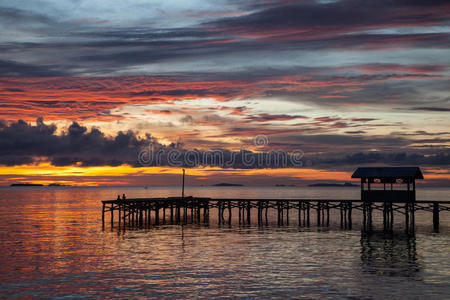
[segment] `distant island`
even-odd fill
[[[36,186],[44,186],[43,184],[25,183],[13,183],[9,185],[12,187],[19,187]],[[71,185],[67,185],[58,183],[51,183],[47,185],[50,187],[64,187],[69,186]]]
[[[212,185],[213,186],[243,186],[242,184],[226,183],[220,183]]]
[[[314,187],[354,187],[359,186],[354,184],[347,182],[343,184],[331,183],[321,183],[311,184],[307,186]]]
[[[20,186],[18,187],[27,186],[43,186],[43,184],[39,184],[27,183],[13,183],[10,185],[11,187]]]
[[[274,186],[281,187],[294,187],[297,185],[293,184],[277,184]]]

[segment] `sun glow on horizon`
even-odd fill
[[[11,167],[0,166],[0,174],[7,177],[7,180],[3,180],[3,184],[22,183],[42,184],[47,185],[53,183],[75,186],[125,185],[133,185],[132,180],[147,175],[165,176],[168,185],[179,185],[178,178],[181,174],[181,168],[168,166],[138,167],[133,167],[129,165],[85,167],[77,166],[54,166],[47,162],[42,162],[38,164],[22,165]],[[222,178],[230,179],[235,178],[239,180],[243,178],[256,178],[254,183],[258,184],[258,179],[264,178],[285,179],[303,184],[311,181],[349,181],[358,182],[351,179],[351,172],[335,171],[331,171],[319,169],[305,168],[253,169],[237,169],[214,167],[204,167],[186,168],[186,175],[196,179],[197,184],[203,181],[208,182],[213,182]],[[426,179],[450,179],[450,174],[442,170],[434,170],[424,171]]]

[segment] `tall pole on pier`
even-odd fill
[[[184,196],[185,180],[185,169],[182,169],[183,174],[182,179],[182,197],[184,200]]]

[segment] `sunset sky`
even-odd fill
[[[241,0],[186,1],[60,0],[12,1],[0,0],[0,186],[17,182],[50,183],[54,182],[75,185],[178,185],[181,167],[186,167],[190,184],[195,185],[229,182],[256,185],[294,184],[303,185],[315,182],[349,181],[352,171],[359,166],[383,165],[398,166],[421,166],[425,176],[424,185],[450,186],[450,5],[448,1],[431,0],[383,0],[375,1],[337,0],[271,1]],[[174,165],[165,160],[142,165],[139,154],[150,149],[160,150],[166,154],[174,149],[180,153],[218,151],[228,158],[243,152],[253,155],[275,151],[286,153],[288,161],[296,156],[297,164],[243,164],[242,157],[228,165],[210,165],[206,163]]]

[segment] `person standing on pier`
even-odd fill
[[[126,197],[124,193],[122,196],[122,199],[123,201],[126,200]]]

